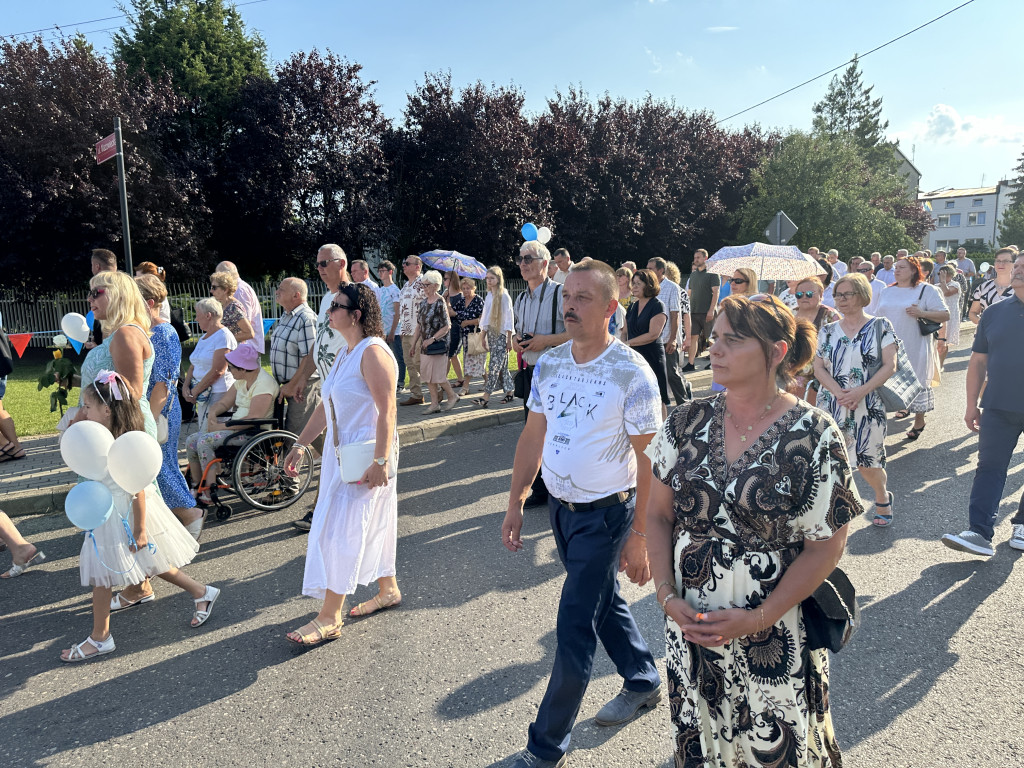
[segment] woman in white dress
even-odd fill
[[[936,286],[942,295],[950,315],[949,319],[939,331],[937,348],[940,368],[943,367],[949,351],[958,345],[961,318],[960,309],[962,294],[962,288],[956,281],[956,268],[951,264],[943,264],[938,271],[938,281]]]
[[[911,255],[899,259],[894,266],[895,282],[883,291],[878,307],[878,315],[889,319],[897,336],[902,340],[912,367],[924,389],[906,411],[896,413],[896,418],[904,418],[912,412],[915,416],[914,426],[906,434],[907,440],[916,440],[925,429],[925,413],[934,409],[934,393],[931,386],[939,379],[939,365],[934,335],[922,336],[917,319],[922,318],[942,323],[949,319],[950,313],[942,296],[936,288],[926,282],[918,260]]]
[[[349,616],[363,616],[401,604],[402,597],[396,581],[397,495],[393,469],[397,466],[398,441],[396,415],[397,361],[385,340],[379,305],[372,291],[363,284],[342,284],[328,311],[329,325],[340,333],[345,342],[322,388],[322,399],[285,461],[286,472],[293,475],[302,449],[327,429],[319,493],[309,536],[302,594],[324,601],[315,619],[286,636],[299,645],[314,645],[340,637],[344,600],[359,586],[378,581],[378,595],[352,609]],[[344,445],[374,440],[373,460],[356,483],[342,481],[339,456]]]

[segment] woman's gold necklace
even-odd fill
[[[741,442],[746,442],[748,437],[747,433],[752,432],[755,426],[765,419],[782,393],[781,389],[777,391],[776,395],[769,404],[766,405],[764,410],[760,416],[746,428],[746,433],[740,427],[736,422],[731,412],[727,407],[725,412],[737,433]]]

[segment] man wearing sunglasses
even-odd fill
[[[320,303],[315,340],[312,349],[302,360],[298,371],[289,382],[280,389],[283,397],[307,401],[307,409],[311,413],[320,401],[322,384],[344,342],[342,335],[329,326],[330,305],[341,286],[350,282],[347,267],[347,257],[342,248],[335,244],[324,244],[318,251],[315,262],[320,277],[328,289]],[[294,522],[295,527],[307,532],[311,529],[312,509],[305,517]],[[323,447],[323,435],[311,443],[310,448],[321,454]]]
[[[865,313],[872,316],[877,315],[877,310],[882,293],[887,286],[883,281],[875,277],[874,269],[870,262],[863,262],[858,266],[856,271],[863,275],[868,281],[871,287],[872,297],[870,304],[864,309]]]

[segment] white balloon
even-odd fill
[[[551,229],[545,226],[541,226],[538,230],[537,240],[542,244],[547,244],[550,240],[552,236],[552,232]]]
[[[68,344],[68,338],[62,334],[57,334],[59,335],[54,336],[52,342],[55,347],[62,349]]]
[[[77,313],[68,313],[63,318],[61,322],[61,329],[67,337],[81,343],[88,341],[90,329],[85,317]]]
[[[114,440],[107,457],[109,474],[116,484],[129,493],[139,493],[155,480],[162,466],[162,457],[161,448],[157,440],[144,432],[132,431],[124,434]]]
[[[108,453],[114,442],[114,438],[106,427],[98,423],[90,421],[82,421],[70,425],[61,437],[60,444],[61,456],[69,468],[80,476],[93,480],[101,480],[107,475]]]

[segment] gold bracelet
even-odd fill
[[[661,605],[663,612],[667,614],[666,606],[668,601],[678,596],[672,591],[661,601]]]

